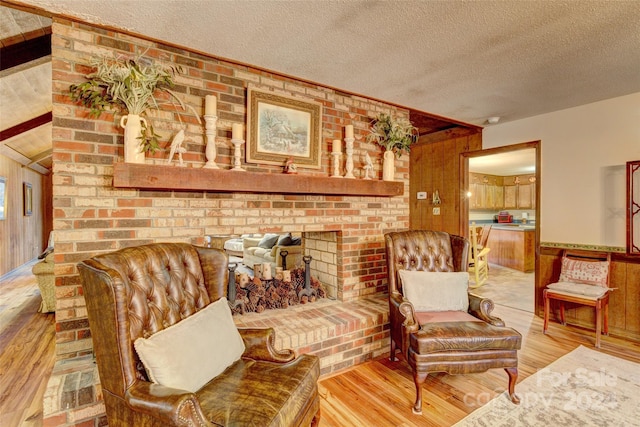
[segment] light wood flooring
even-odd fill
[[[488,279],[482,286],[472,289],[473,293],[493,300],[495,304],[503,305],[508,307],[527,311],[533,313],[535,305],[535,279],[534,272],[525,273],[520,271],[495,264],[490,264]]]
[[[430,375],[424,388],[423,399],[423,415],[412,415],[411,408],[415,395],[410,369],[404,361],[391,362],[386,358],[381,358],[319,380],[322,410],[321,427],[376,426],[449,426],[462,419],[477,407],[465,404],[465,396],[484,395],[495,396],[503,392],[508,383],[504,370],[493,370],[486,373],[456,376],[442,374]],[[29,264],[3,278],[0,287],[0,347],[2,351],[0,358],[0,427],[42,426],[42,397],[54,362],[55,338],[54,314],[36,313],[41,299]],[[542,320],[525,310],[497,304],[494,312],[523,335],[523,346],[519,354],[520,381],[580,345],[593,346],[593,332],[551,323],[548,335],[542,335]],[[640,344],[604,336],[601,351],[640,363]]]
[[[0,426],[5,427],[22,426],[26,427],[42,425],[42,407],[43,397],[55,360],[55,317],[53,313],[38,313],[41,300],[35,277],[31,273],[33,261],[3,276],[0,282]]]

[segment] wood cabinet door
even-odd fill
[[[475,184],[475,197],[474,195],[475,201],[476,209],[482,209],[486,208],[486,185],[482,183],[479,183]]]
[[[532,209],[536,209],[537,208],[536,203],[536,184],[537,183],[533,182],[530,184],[531,192],[531,205]]]
[[[504,209],[517,209],[517,193],[515,185],[508,185],[503,187],[504,189]]]
[[[485,186],[485,199],[484,197],[485,202],[484,204],[486,209],[493,209],[495,206],[495,185],[487,184]]]
[[[495,186],[495,203],[494,208],[497,210],[503,210],[505,205],[505,195],[504,188],[502,185],[499,185]]]
[[[518,205],[517,203],[519,209],[530,209],[533,207],[532,198],[532,191],[531,184],[520,184],[518,190]]]

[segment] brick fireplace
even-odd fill
[[[83,24],[55,19],[52,30],[53,98],[53,194],[55,243],[57,362],[45,402],[45,425],[74,425],[93,419],[98,426],[104,419],[99,382],[92,363],[92,344],[81,284],[75,267],[78,262],[99,253],[152,242],[183,242],[205,245],[204,236],[294,231],[305,234],[305,252],[312,256],[312,274],[320,279],[332,299],[289,309],[290,323],[303,322],[311,326],[305,334],[279,323],[282,316],[247,316],[237,319],[238,326],[273,325],[280,335],[280,345],[320,355],[323,375],[383,354],[388,348],[385,265],[383,233],[409,226],[408,174],[409,160],[406,155],[396,161],[396,179],[404,184],[404,192],[401,196],[302,194],[293,194],[273,188],[272,192],[234,192],[195,190],[161,190],[114,187],[114,165],[124,157],[119,117],[106,112],[96,119],[88,118],[88,111],[70,102],[69,85],[83,81],[90,55],[110,53],[134,55],[138,53],[184,67],[184,73],[177,77],[174,91],[199,114],[203,114],[203,96],[214,93],[218,98],[217,162],[223,170],[231,168],[233,149],[230,141],[232,124],[246,122],[246,87],[251,85],[280,93],[308,98],[322,103],[321,169],[299,171],[300,176],[323,177],[331,176],[331,140],[342,138],[344,126],[351,123],[355,129],[354,155],[356,179],[362,179],[362,158],[366,151],[374,161],[374,177],[382,179],[381,149],[364,141],[371,118],[381,111],[408,116],[408,111],[384,103],[242,65],[235,64],[186,50]],[[195,116],[168,103],[149,113],[155,129],[166,145],[180,128],[185,129],[184,160],[188,169],[201,168],[205,161],[204,127]],[[282,167],[242,163],[247,171],[265,174],[281,174]],[[165,165],[166,152],[147,157],[147,164]]]

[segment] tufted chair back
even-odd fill
[[[400,232],[390,232],[385,235],[386,252],[387,256],[389,295],[398,292],[402,294],[402,289],[398,274],[399,270],[409,270],[439,272],[466,271],[469,246],[469,242],[462,237],[439,231],[421,230],[409,230]]]
[[[228,280],[227,255],[218,249],[202,248],[182,243],[158,243],[143,246],[127,248],[110,253],[99,255],[78,264],[84,292],[93,342],[105,399],[121,398],[132,384],[139,380],[147,380],[145,372],[134,349],[133,342],[140,337],[148,337],[190,316],[227,293]]]

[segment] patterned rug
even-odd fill
[[[516,385],[516,392],[520,399],[520,405],[512,404],[505,393],[488,402],[456,424],[455,427],[560,426],[611,426],[619,427],[640,425],[640,365],[581,346]],[[484,404],[481,396],[465,396],[465,404]]]

